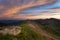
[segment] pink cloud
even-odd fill
[[[18,11],[24,10],[23,10],[31,7],[34,7],[35,6],[45,5],[45,4],[52,4],[55,0],[49,0],[48,2],[47,0],[37,0],[36,2],[35,0],[30,1],[30,2],[26,3],[26,1],[28,1],[28,0],[25,0],[24,3],[20,3],[19,0],[8,0],[6,1],[7,3],[4,4],[4,3],[0,5],[0,11],[3,11],[0,13],[0,18],[5,19],[6,18],[6,19],[9,19],[10,18],[10,19],[35,19],[36,18],[36,19],[39,19],[39,18],[45,18],[45,16],[48,17],[51,16],[48,14],[49,16],[47,16],[47,14],[44,15],[35,15],[35,16],[31,16],[31,15],[25,15],[25,14],[21,14],[21,12]],[[53,9],[53,10],[60,10],[60,9]],[[14,14],[18,14],[18,15],[14,15]],[[18,14],[18,12],[20,13]],[[50,10],[50,9],[47,9]],[[1,5],[2,5],[2,6]],[[43,17],[44,16],[44,17]]]

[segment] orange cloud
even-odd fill
[[[0,10],[3,8],[5,7],[2,5],[0,5]]]
[[[60,19],[59,16],[60,18],[60,12],[56,13],[52,13],[46,14],[34,15],[35,16],[31,15],[26,15],[22,14],[11,17],[9,18],[16,19],[20,19],[18,20],[23,19],[33,19],[31,20],[36,19],[42,19],[51,18],[55,18]]]
[[[53,1],[51,0],[48,1],[48,2],[45,0],[38,0],[35,4],[35,0],[32,0],[32,1],[26,4],[27,3],[23,4],[22,4],[18,6],[13,6],[15,5],[14,3],[12,8],[5,11],[3,15],[7,15],[5,16],[14,14],[23,9],[28,8],[35,6],[42,5],[49,3],[51,3],[52,1],[52,4],[54,0]],[[14,0],[12,0],[10,4],[13,5],[11,4]],[[19,0],[16,1],[16,0],[15,1],[18,3]],[[10,0],[8,0],[8,1],[9,1]],[[18,4],[17,3],[17,5],[18,5]]]
[[[49,0],[47,1],[47,0],[38,0],[36,1],[36,0],[33,0],[28,3],[25,2],[29,0],[26,0],[24,3],[21,4],[21,3],[19,3],[19,0],[11,0],[11,3],[10,0],[8,0],[10,2],[8,3],[9,4],[8,7],[9,9],[4,10],[4,11],[2,10],[4,12],[0,15],[0,18],[4,17],[4,18],[6,17],[7,18],[8,17],[8,18],[12,18],[12,19],[35,19],[35,18],[38,19],[38,18],[45,18],[46,15],[46,18],[51,16],[49,14],[44,14],[44,15],[42,14],[42,15],[36,15],[37,16],[25,15],[20,13],[20,14],[16,15],[16,16],[14,14],[17,14],[18,12],[22,10],[27,9],[27,8],[34,7],[34,6],[41,6],[41,5],[45,5],[45,4],[51,4],[56,1],[55,0]],[[0,9],[2,9],[3,7],[5,7],[5,5],[7,5],[7,4],[4,5],[3,6],[0,6]],[[14,4],[14,1],[16,1],[17,4]],[[7,6],[6,6],[7,7]],[[48,9],[49,10],[49,9]],[[54,9],[55,10],[55,9]],[[60,10],[60,9],[59,9]],[[57,14],[57,13],[56,13]],[[51,14],[52,15],[52,14]]]

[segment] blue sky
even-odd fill
[[[3,20],[7,20],[10,19],[8,20],[19,19],[17,20],[25,19],[23,20],[28,19],[39,19],[52,18],[58,18],[59,20],[60,14],[60,0],[0,0],[0,20],[3,19]],[[46,17],[46,15],[47,15],[47,16]]]
[[[48,5],[38,6],[34,7],[23,10],[21,11],[24,12],[26,14],[27,12],[27,14],[31,13],[35,14],[34,13],[38,14],[42,14],[40,12],[44,13],[43,11],[45,10],[49,11],[47,12],[46,13],[51,12],[60,12],[60,10],[49,10],[47,9],[59,8],[60,8],[60,1],[57,1],[55,2],[54,3],[49,5],[47,4]]]

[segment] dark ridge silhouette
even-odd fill
[[[0,27],[5,26],[10,26],[19,24],[25,21],[21,20],[0,20]]]
[[[53,25],[57,27],[58,28],[60,28],[60,20],[53,18],[49,18],[51,19],[44,19],[32,20],[33,21],[39,24],[45,25],[49,25],[47,26],[51,25],[52,26]]]
[[[0,20],[0,27],[3,26],[4,26],[11,25],[9,26],[15,25],[23,23],[22,22],[33,21],[37,23],[44,24],[53,24],[57,26],[60,26],[60,20],[52,18],[48,19],[44,19],[32,20]]]

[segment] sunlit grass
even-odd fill
[[[0,33],[0,40],[12,40],[16,38],[18,40],[41,40],[41,39],[40,35],[36,33],[36,32],[32,30],[24,23],[17,25],[20,26],[22,28],[21,33],[15,36],[13,35],[7,35],[9,34],[5,35],[1,35]]]

